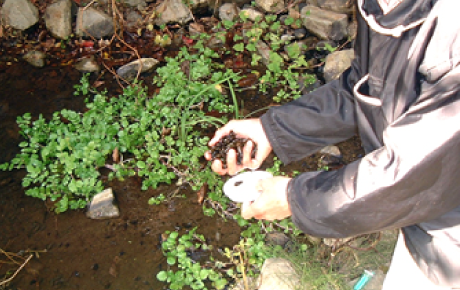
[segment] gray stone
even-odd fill
[[[346,0],[315,0],[316,2],[316,6],[320,7],[320,8],[339,13],[351,14],[353,10],[353,5],[354,1]]]
[[[146,1],[144,0],[121,0],[122,3],[126,4],[126,5],[131,7],[135,7],[139,9],[142,9],[146,7],[147,5]]]
[[[277,12],[285,8],[285,5],[284,0],[256,0],[256,3],[258,7],[262,8],[265,12],[269,12],[269,13],[273,12]]]
[[[295,39],[295,36],[293,35],[285,34],[281,36],[280,39],[281,41],[285,43],[288,42],[289,42]]]
[[[224,21],[226,20],[229,21],[233,21],[239,14],[240,10],[236,4],[234,3],[224,3],[219,9],[219,18]]]
[[[327,82],[337,79],[345,70],[349,68],[354,58],[354,50],[350,49],[348,50],[336,51],[328,55],[325,60],[324,73],[324,77]]]
[[[88,207],[88,210],[86,214],[88,218],[95,219],[102,219],[115,218],[119,216],[120,214],[118,207],[114,203],[114,196],[111,188],[108,188],[100,193],[96,194],[91,201]]]
[[[24,30],[32,26],[38,22],[39,18],[39,14],[38,10],[30,1],[26,0],[5,0],[1,12],[1,16],[5,25],[8,25],[16,29]]]
[[[263,264],[259,278],[259,290],[296,290],[300,282],[300,277],[296,272],[292,264],[288,260],[280,258],[268,258]],[[307,286],[305,289],[309,289]]]
[[[89,57],[83,58],[77,61],[74,68],[81,72],[87,73],[96,72],[100,71],[100,67],[98,63],[95,60],[94,56],[92,55]]]
[[[243,279],[241,279],[235,283],[235,286],[231,289],[234,290],[249,290],[258,289],[258,279],[251,277],[246,276],[247,280],[248,288],[246,288],[245,283]]]
[[[311,6],[305,6],[301,11],[301,18],[304,26],[308,30],[322,39],[326,39],[339,40],[343,39],[347,34],[348,18],[346,14],[341,14]]]
[[[215,35],[213,35],[207,42],[207,46],[210,48],[214,48],[223,47],[225,43],[224,44],[224,40],[219,37],[218,37]]]
[[[132,10],[128,12],[126,16],[126,26],[128,30],[133,31],[137,30],[137,29],[142,21],[142,16],[137,12],[133,10]]]
[[[40,51],[28,51],[23,57],[23,59],[33,66],[36,67],[43,67],[45,66],[45,62],[46,54]]]
[[[294,30],[294,34],[297,39],[301,39],[306,37],[307,33],[307,30],[304,28],[299,28]]]
[[[353,22],[350,22],[347,28],[347,32],[348,36],[352,39],[355,39],[357,34],[357,22],[355,21],[351,21]]]
[[[337,248],[354,239],[354,237],[348,237],[346,238],[324,238],[323,241],[324,244],[330,247],[334,247]]]
[[[86,9],[80,8],[77,15],[76,26],[76,34],[79,36],[90,35],[98,39],[107,36],[113,35],[114,31],[114,27],[112,17],[98,10],[91,7],[87,7]]]
[[[200,35],[200,34],[205,32],[204,26],[201,24],[194,22],[195,23],[191,23],[188,28],[189,28],[189,32],[190,36],[196,36]]]
[[[60,39],[66,39],[71,35],[72,31],[72,16],[71,18],[72,10],[72,4],[71,0],[60,0],[49,5],[46,9],[44,17],[46,26],[47,28],[54,37]]]
[[[257,51],[262,58],[261,60],[264,65],[268,65],[270,62],[270,54],[271,50],[265,42],[261,40],[259,40],[256,45],[256,47]]]
[[[212,11],[216,10],[216,6],[218,7],[223,4],[228,3],[234,3],[239,7],[243,7],[243,5],[247,4],[252,2],[252,0],[208,0],[209,9]]]
[[[170,23],[174,23],[185,24],[192,20],[192,15],[190,9],[180,0],[165,0],[158,6],[156,12],[158,16],[156,20],[156,25],[161,25]]]
[[[338,147],[334,145],[329,145],[320,150],[320,153],[324,154],[328,154],[333,156],[341,158],[342,156],[341,152],[340,151],[339,147]]]
[[[253,8],[245,8],[240,12],[243,14],[247,17],[252,21],[255,21],[263,19],[264,15],[263,13]]]
[[[141,73],[150,71],[151,70],[156,67],[156,66],[159,62],[159,61],[153,58],[142,58],[129,63],[121,67],[116,71],[119,76],[124,79],[128,81],[134,80],[138,74],[139,68]]]
[[[267,244],[272,245],[278,245],[284,247],[290,240],[288,236],[283,233],[279,232],[270,232],[265,237]]]

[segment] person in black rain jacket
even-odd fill
[[[406,251],[410,260],[429,282],[426,289],[443,289],[460,288],[460,19],[460,0],[357,0],[358,31],[355,43],[355,58],[351,66],[341,77],[298,99],[279,107],[273,107],[259,119],[234,120],[218,130],[209,145],[213,145],[232,130],[240,137],[250,137],[258,146],[256,157],[251,159],[252,142],[245,146],[242,166],[236,164],[236,154],[232,149],[227,155],[227,168],[223,169],[221,161],[214,161],[211,168],[218,173],[232,175],[245,168],[258,168],[272,150],[285,163],[301,159],[328,145],[343,141],[358,133],[366,153],[364,157],[335,171],[306,172],[294,178],[276,177],[259,182],[258,189],[263,192],[258,199],[242,210],[242,217],[272,220],[291,216],[294,223],[305,233],[321,237],[340,238],[390,229],[402,228],[397,247]],[[395,267],[396,253],[389,271]],[[205,156],[210,159],[209,151]]]

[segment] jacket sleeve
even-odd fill
[[[274,107],[261,117],[262,126],[276,154],[285,164],[302,158],[316,152],[327,145],[334,144],[347,139],[356,134],[356,127],[354,109],[354,103],[351,91],[352,83],[355,78],[356,73],[352,66],[337,80],[333,81],[302,97],[289,103],[279,107]]]
[[[434,219],[452,210],[460,205],[460,139],[460,64],[434,83],[424,82],[419,99],[406,112],[387,127],[383,133],[384,146],[368,154],[362,158],[336,171],[304,173],[293,179],[288,186],[288,197],[294,223],[307,234],[324,237],[345,237],[387,229],[407,226]]]

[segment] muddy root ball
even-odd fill
[[[230,133],[222,138],[219,142],[214,145],[215,146],[210,147],[211,153],[212,161],[219,159],[223,164],[223,168],[226,168],[226,156],[230,149],[234,149],[237,154],[237,165],[241,165],[242,160],[243,156],[243,150],[245,143],[252,139],[246,138],[237,138],[235,133],[231,130]],[[255,155],[257,150],[257,146],[253,141],[254,147],[251,153],[251,158],[255,158]]]

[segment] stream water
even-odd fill
[[[232,221],[226,222],[220,218],[210,218],[203,215],[201,205],[197,203],[197,195],[186,188],[181,191],[188,197],[175,199],[171,203],[154,206],[148,205],[148,199],[161,193],[175,190],[175,186],[161,186],[155,190],[142,191],[140,179],[132,178],[122,182],[106,182],[107,187],[113,187],[121,213],[120,218],[108,220],[91,220],[86,217],[84,210],[72,211],[56,215],[47,203],[35,198],[25,196],[21,183],[23,171],[0,172],[0,250],[16,254],[30,250],[38,253],[14,279],[7,289],[160,289],[165,285],[156,281],[156,272],[167,266],[160,248],[161,234],[168,230],[177,230],[182,231],[198,226],[198,232],[209,238],[208,242],[218,247],[230,247],[239,240],[239,227]],[[0,68],[0,162],[9,161],[17,152],[20,138],[16,124],[16,117],[30,111],[34,117],[39,115],[50,116],[53,112],[66,108],[78,111],[84,107],[83,99],[73,95],[73,85],[79,82],[81,74],[69,68],[52,68],[36,69],[24,64],[17,64]],[[5,263],[9,260],[3,254],[0,259],[0,278],[18,267]]]
[[[198,234],[203,234],[215,249],[229,247],[238,243],[240,230],[234,221],[225,221],[219,217],[208,217],[203,214],[202,207],[197,201],[197,195],[188,188],[179,189],[187,198],[178,198],[169,203],[156,206],[148,205],[148,199],[161,193],[167,193],[177,189],[175,185],[142,191],[140,179],[132,178],[122,182],[105,180],[106,187],[113,187],[121,213],[119,218],[107,220],[90,220],[85,215],[85,210],[70,211],[57,215],[48,203],[25,195],[20,182],[25,172],[16,170],[11,172],[0,172],[0,250],[16,255],[34,252],[34,256],[5,289],[132,289],[166,289],[166,285],[157,281],[156,274],[167,265],[161,249],[161,234],[168,230],[181,232],[198,226]],[[18,151],[17,145],[21,140],[16,123],[16,117],[28,112],[35,117],[42,113],[46,117],[64,108],[80,111],[84,108],[83,97],[73,95],[73,85],[79,82],[81,74],[69,67],[49,67],[38,69],[23,63],[16,63],[12,65],[0,65],[0,163],[10,160]],[[339,145],[343,153],[345,162],[350,162],[362,153],[359,138],[354,138]],[[316,170],[319,156],[313,156],[286,168],[303,171]],[[271,101],[248,95],[244,101],[246,113],[258,107],[266,106]],[[18,266],[10,264],[5,252],[0,255],[0,278],[11,275]],[[114,88],[114,94],[120,88]]]

